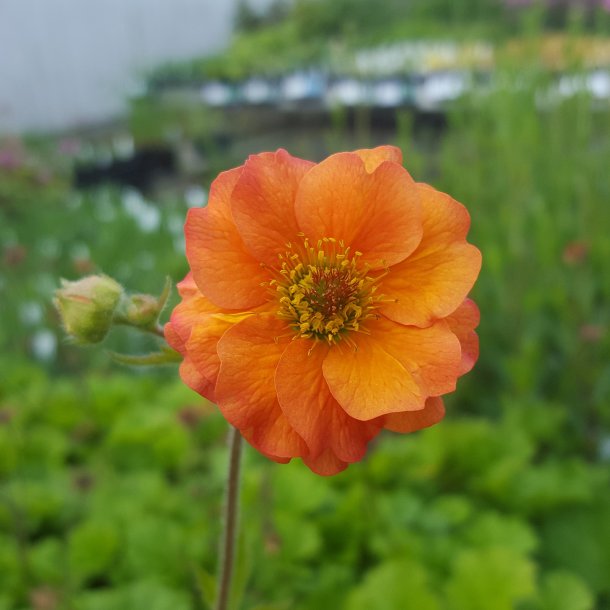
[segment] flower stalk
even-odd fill
[[[229,447],[229,468],[224,509],[223,529],[220,548],[217,596],[215,610],[227,610],[230,596],[232,578],[234,569],[235,550],[238,531],[239,506],[240,473],[242,446],[242,438],[240,432],[235,428],[230,426],[228,441]]]

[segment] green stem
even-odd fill
[[[122,317],[116,316],[113,321],[114,325],[128,326],[140,331],[150,333],[159,337],[165,339],[164,327],[157,323],[153,325],[147,326],[140,326]]]
[[[231,427],[229,433],[229,447],[230,453],[226,497],[224,512],[224,528],[222,534],[220,554],[217,596],[215,610],[227,610],[233,572],[238,525],[239,501],[240,463],[242,449],[241,434],[237,429]]]
[[[156,335],[165,340],[165,336],[163,326],[157,324],[152,328],[149,331]]]

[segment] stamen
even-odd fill
[[[301,235],[302,241],[301,246],[289,242],[285,253],[279,255],[280,267],[277,271],[277,278],[269,282],[269,288],[274,290],[280,306],[279,317],[288,321],[296,337],[309,338],[335,345],[342,341],[353,350],[357,345],[349,335],[352,332],[369,333],[363,326],[367,320],[378,318],[375,310],[384,297],[376,294],[378,282],[388,271],[374,277],[369,276],[370,267],[360,262],[361,252],[355,252],[353,256],[343,242],[331,237],[321,238],[314,247]]]

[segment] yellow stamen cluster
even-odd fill
[[[349,331],[363,331],[362,325],[364,321],[374,316],[375,303],[380,299],[375,295],[377,279],[368,275],[369,267],[360,263],[361,252],[350,253],[350,248],[332,238],[325,238],[318,241],[314,248],[306,238],[300,245],[287,244],[287,252],[280,256],[281,269],[279,278],[271,282],[278,294],[281,307],[278,315],[289,322],[299,337],[322,339],[332,344],[345,337]]]

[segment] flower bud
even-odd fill
[[[145,294],[135,294],[126,298],[122,304],[119,318],[121,322],[140,328],[147,328],[155,324],[160,314],[159,300],[151,295]]]
[[[56,308],[61,318],[66,331],[76,342],[83,344],[99,343],[105,338],[112,324],[115,311],[121,299],[123,292],[122,286],[110,277],[103,275],[91,275],[74,282],[62,280],[62,287],[56,291],[54,302]]]

